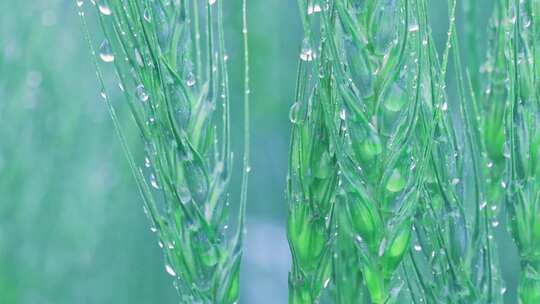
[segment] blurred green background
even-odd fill
[[[176,296],[170,278],[164,271],[162,255],[142,211],[142,203],[102,100],[87,44],[83,38],[74,0],[46,0],[32,1],[0,0],[0,304],[56,303],[175,303]],[[285,231],[287,205],[284,194],[289,138],[288,110],[293,101],[298,53],[302,35],[296,0],[249,0],[249,14],[253,105],[252,172],[249,193],[247,246],[243,267],[242,303],[287,303],[287,276],[290,260]],[[240,146],[242,64],[240,36],[240,1],[226,1],[226,23],[234,108],[236,148]],[[517,273],[515,250],[505,229],[501,228],[498,235],[509,298],[514,295]],[[434,37],[442,44],[446,36],[446,1],[435,0],[431,2]],[[491,0],[482,0],[481,23],[484,30],[491,7]],[[114,101],[122,116],[126,117],[124,100],[117,96]],[[140,144],[134,133],[127,131],[133,148]],[[88,0],[83,6],[87,12],[91,8]],[[483,52],[485,41],[479,41]]]

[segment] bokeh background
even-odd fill
[[[37,1],[0,0],[0,304],[132,303],[175,303],[176,295],[169,276],[164,271],[162,255],[142,210],[142,203],[104,105],[99,96],[99,90],[88,46],[84,39],[74,0],[41,0]],[[297,62],[302,34],[296,0],[249,0],[249,13],[252,83],[253,159],[249,194],[247,247],[243,266],[241,303],[287,303],[287,275],[290,259],[285,233],[287,207],[284,194],[289,138],[288,110],[293,101]],[[241,98],[242,70],[240,1],[226,1],[226,24],[233,96],[236,138],[241,140]],[[516,252],[502,224],[498,234],[508,300],[514,297],[517,275]],[[441,45],[446,37],[446,0],[434,0],[430,1],[434,36]],[[485,30],[492,4],[490,0],[481,0],[480,32]],[[122,98],[112,95],[122,117],[127,116]],[[128,138],[133,148],[140,144],[134,133],[127,129]],[[479,40],[479,50],[485,50],[485,41]],[[92,9],[89,1],[85,0],[84,10]]]

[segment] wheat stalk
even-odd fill
[[[97,54],[105,63],[114,63],[120,86],[145,145],[146,156],[143,168],[137,168],[130,150],[123,137],[121,127],[104,85],[103,75],[97,62],[98,78],[103,89],[102,93],[126,153],[145,203],[145,210],[152,223],[152,229],[158,236],[167,260],[166,270],[174,279],[183,303],[236,303],[239,297],[239,272],[242,245],[249,164],[249,80],[248,75],[246,2],[243,2],[245,62],[246,73],[244,102],[245,128],[244,169],[237,231],[232,235],[228,233],[229,183],[232,170],[232,157],[230,139],[229,87],[223,25],[223,1],[139,1],[129,0],[103,1],[95,2],[102,31],[105,36]],[[85,28],[86,20],[81,9],[80,14]],[[86,29],[87,40],[93,45]],[[84,3],[77,0],[77,5],[81,7]]]

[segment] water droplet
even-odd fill
[[[165,267],[166,272],[170,275],[174,277],[176,277],[176,273],[172,267],[173,266],[171,266],[168,264],[166,264]]]
[[[104,39],[99,49],[99,55],[102,61],[108,63],[113,62],[115,59],[115,57],[112,51],[112,49],[108,40],[106,39]]]
[[[217,0],[208,0],[208,4],[211,5],[215,4]]]
[[[482,201],[484,202],[481,202],[480,207],[481,210],[485,208],[487,206],[487,202],[486,201]]]
[[[191,202],[192,198],[191,194],[188,188],[182,186],[178,188],[178,192],[180,199],[183,204],[187,204],[187,203]]]
[[[103,90],[100,91],[100,96],[104,99],[106,100],[107,99],[107,95],[105,91]]]
[[[396,169],[394,169],[391,176],[388,181],[386,187],[387,190],[391,192],[400,192],[405,186],[406,182],[404,178],[402,177],[400,172]]]
[[[295,102],[291,107],[289,113],[289,118],[290,122],[294,124],[298,123],[298,114],[300,106],[301,105],[297,102]]]
[[[501,181],[501,187],[504,189],[506,189],[507,185],[505,181]]]
[[[327,288],[330,282],[330,278],[327,278],[324,282],[323,284],[323,288]]]
[[[248,173],[251,172],[251,167],[249,166],[247,166],[245,170],[247,174]]]
[[[143,13],[143,17],[147,22],[151,22],[151,15],[149,10],[147,9],[145,9]]]
[[[76,0],[76,4],[78,7],[82,7],[84,3],[84,1],[82,0]]]
[[[447,102],[445,102],[442,104],[442,108],[441,106],[442,111],[447,111],[448,110],[448,106]]]
[[[308,15],[312,15],[312,14],[321,12],[321,6],[318,4],[316,4],[310,3],[307,8],[307,13]]]
[[[347,117],[347,112],[346,108],[342,108],[339,115],[341,120],[345,121]]]
[[[301,52],[300,54],[300,58],[302,61],[306,61],[308,62],[313,60],[315,56],[315,54],[308,39],[306,38],[305,38],[302,44]]]
[[[150,226],[150,231],[154,233],[155,233],[159,230],[158,229],[152,226],[151,228]]]
[[[491,162],[488,162],[487,166],[488,168],[492,168],[493,166],[493,162],[489,161]]]
[[[190,72],[187,73],[186,81],[186,85],[189,87],[191,87],[196,84],[196,79],[194,73],[190,71]]]
[[[149,96],[146,91],[144,85],[141,84],[136,87],[136,92],[135,92],[138,99],[142,101],[142,102],[146,102],[149,98]]]
[[[507,289],[506,287],[502,287],[500,290],[500,294],[502,295],[506,293]]]
[[[397,112],[399,111],[407,104],[408,100],[407,94],[405,92],[402,87],[397,84],[393,84],[389,90],[388,93],[387,97],[385,98],[384,105],[386,109],[392,112]]]
[[[460,181],[460,179],[458,178],[454,178],[451,180],[451,184],[453,185],[457,185]]]
[[[147,156],[144,161],[144,163],[145,167],[149,168],[151,165],[151,164],[150,160]]]
[[[154,174],[151,174],[150,177],[150,183],[153,188],[158,189],[160,188],[156,178]]]
[[[416,23],[412,23],[414,24],[410,24],[409,28],[409,32],[417,32],[419,29],[419,25]]]
[[[112,14],[112,12],[110,8],[107,4],[103,3],[104,4],[99,4],[98,7],[99,11],[104,15],[108,16]]]
[[[414,250],[418,252],[419,252],[423,249],[422,248],[419,244],[415,244],[414,246]]]
[[[495,219],[492,223],[492,227],[496,228],[497,227],[499,226],[499,222],[496,220]]]
[[[141,54],[138,49],[135,49],[135,59],[138,65],[142,67],[144,66],[143,58],[142,58]]]

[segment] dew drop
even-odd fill
[[[414,250],[418,252],[419,252],[423,249],[422,248],[419,244],[415,244],[414,246]]]
[[[136,87],[136,92],[135,92],[137,97],[140,101],[145,102],[149,99],[149,96],[146,91],[144,85],[141,84]]]
[[[306,37],[303,42],[300,54],[300,58],[302,61],[306,61],[308,62],[313,60],[315,56],[314,52],[308,39]]]
[[[312,14],[321,12],[321,6],[318,4],[316,4],[310,3],[307,8],[307,13],[308,15],[312,15]]]
[[[147,156],[144,161],[144,163],[145,167],[149,168],[151,165],[151,164],[150,160]]]
[[[193,72],[188,72],[186,79],[186,85],[189,87],[195,86],[196,80],[195,76]]]
[[[341,120],[345,121],[347,117],[347,113],[346,108],[342,108],[339,115]]]
[[[110,8],[107,4],[103,3],[98,5],[98,8],[101,13],[102,14],[108,16],[112,14],[112,12]]]
[[[330,278],[327,278],[324,282],[323,284],[323,288],[327,288],[330,282]]]
[[[289,113],[289,118],[290,122],[294,124],[298,123],[298,114],[300,106],[301,105],[297,102],[295,102],[291,107]]]
[[[442,108],[441,106],[442,111],[447,111],[448,110],[448,106],[447,102],[445,102],[442,104]]]
[[[410,31],[408,32],[417,32],[419,29],[419,25],[416,23],[414,23],[410,25],[408,30]]]
[[[483,201],[480,205],[480,209],[482,210],[483,209],[487,206],[487,202],[485,201]]]
[[[176,277],[176,273],[172,267],[173,266],[171,266],[168,264],[166,264],[165,267],[166,272],[170,275],[174,277]]]
[[[112,49],[108,40],[106,39],[104,39],[99,49],[99,55],[102,61],[108,63],[113,62],[115,59],[115,57],[112,51]]]
[[[217,0],[208,0],[208,4],[211,5],[215,4]]]
[[[76,0],[76,3],[77,7],[82,7],[84,3],[84,1],[82,0]]]
[[[399,170],[395,169],[394,169],[392,174],[387,183],[386,188],[388,191],[393,192],[399,192],[404,188],[406,183],[404,178],[400,174]]]
[[[145,9],[143,14],[143,18],[148,22],[151,22],[151,18],[150,11],[147,9]]]
[[[158,189],[159,189],[159,185],[156,178],[154,174],[151,174],[150,177],[150,183],[153,188]]]
[[[143,59],[138,49],[135,49],[135,59],[137,63],[139,66],[143,67],[144,65]]]

